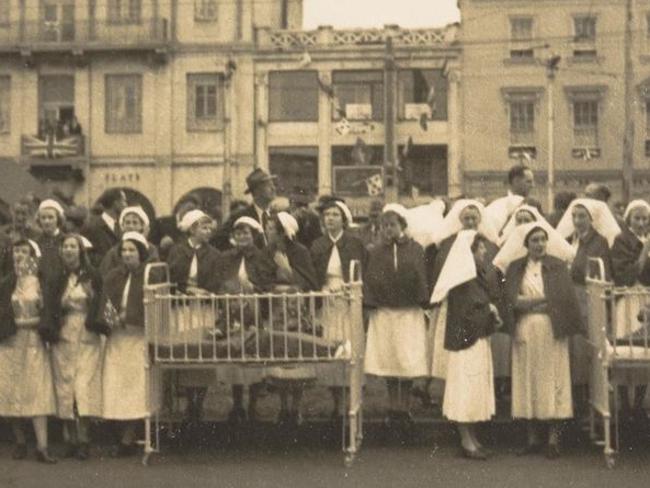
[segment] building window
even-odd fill
[[[139,24],[141,21],[141,0],[108,0],[108,16],[109,22],[117,24]]]
[[[269,147],[269,169],[271,173],[278,176],[277,185],[279,195],[290,196],[304,194],[313,196],[318,194],[318,147]]]
[[[332,190],[334,194],[345,196],[363,196],[374,195],[368,182],[377,177],[383,183],[384,170],[383,166],[384,154],[384,147],[380,145],[367,145],[360,137],[354,146],[332,146],[331,150],[332,158],[332,180],[333,186]]]
[[[448,84],[442,70],[431,70],[413,69],[399,71],[399,118],[406,120],[419,120],[421,113],[426,113],[429,120],[447,120],[447,88]]]
[[[0,27],[5,27],[9,26],[10,16],[10,0],[0,0]]]
[[[574,18],[574,36],[575,42],[589,42],[593,43],[596,39],[596,17],[587,15],[582,16],[578,16]]]
[[[528,41],[532,40],[533,36],[533,17],[518,17],[510,19],[511,29],[511,41]]]
[[[348,120],[382,120],[384,116],[383,105],[383,71],[334,71],[332,77],[334,91],[341,108]],[[332,114],[334,119],[340,118],[340,114],[336,112]]]
[[[213,21],[217,20],[217,7],[216,0],[195,0],[194,6],[195,16],[195,20],[200,21]]]
[[[278,71],[269,73],[269,117],[271,122],[296,122],[300,121],[313,122],[318,122],[318,97],[319,93],[318,82],[318,73],[314,71]]]
[[[534,143],[535,135],[535,105],[533,101],[523,100],[513,100],[510,104],[510,130],[511,144],[516,145]]]
[[[9,76],[0,76],[0,133],[6,134],[10,132],[10,118],[11,114],[10,105],[10,100],[11,80]]]
[[[223,129],[223,75],[215,73],[208,73],[204,74],[187,74],[187,131],[215,131]]]
[[[650,39],[650,12],[649,12],[647,13],[646,14],[646,38]]]
[[[599,104],[598,100],[575,100],[573,104],[574,130],[574,146],[578,148],[594,148],[598,147],[598,114]]]
[[[511,42],[510,53],[510,58],[516,61],[529,60],[534,58],[534,49],[528,46],[527,43],[533,39],[533,33],[534,21],[532,17],[516,17],[510,19]]]
[[[137,74],[135,75],[106,75],[105,79],[106,101],[105,128],[106,133],[142,133],[142,75]]]

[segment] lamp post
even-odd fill
[[[546,63],[547,73],[547,107],[548,139],[548,147],[547,156],[548,160],[547,173],[547,202],[549,213],[553,207],[554,201],[555,172],[554,149],[554,131],[555,121],[554,98],[554,89],[555,75],[559,67],[561,56],[557,55],[552,55]]]

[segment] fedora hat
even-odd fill
[[[247,188],[244,193],[247,194],[251,193],[256,187],[263,183],[274,180],[278,177],[277,176],[268,174],[267,172],[260,168],[257,168],[247,176],[246,180]]]

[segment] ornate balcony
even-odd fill
[[[0,25],[0,51],[19,51],[24,53],[62,51],[73,51],[77,53],[85,51],[126,49],[131,50],[157,50],[166,46],[169,36],[167,19],[161,18],[145,19],[132,23],[120,23],[102,20],[91,20],[67,22],[63,21],[38,21]]]
[[[271,30],[269,27],[258,30],[257,42],[259,47],[276,50],[297,50],[309,48],[332,48],[357,47],[361,45],[383,45],[389,37],[393,39],[393,44],[397,47],[450,47],[456,43],[458,30],[458,26],[454,24],[441,28],[417,29],[402,29],[397,26],[387,26],[382,29],[363,29],[335,30],[327,25],[311,31]]]

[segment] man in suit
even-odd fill
[[[91,260],[93,265],[98,267],[102,259],[111,248],[118,243],[122,232],[119,228],[119,217],[123,209],[128,205],[126,196],[123,190],[116,188],[111,188],[104,192],[98,201],[104,211],[98,216],[91,217],[81,232],[92,244]]]
[[[270,206],[276,195],[275,181],[276,175],[270,175],[259,167],[247,176],[246,180],[247,188],[244,194],[251,194],[254,203],[247,206],[240,211],[232,214],[228,218],[215,234],[211,242],[218,250],[226,250],[231,248],[230,237],[233,225],[236,220],[244,215],[252,218],[261,224],[266,232],[266,223],[271,219]],[[255,243],[258,248],[262,248],[266,246],[266,239],[264,235],[260,235],[255,239]]]

